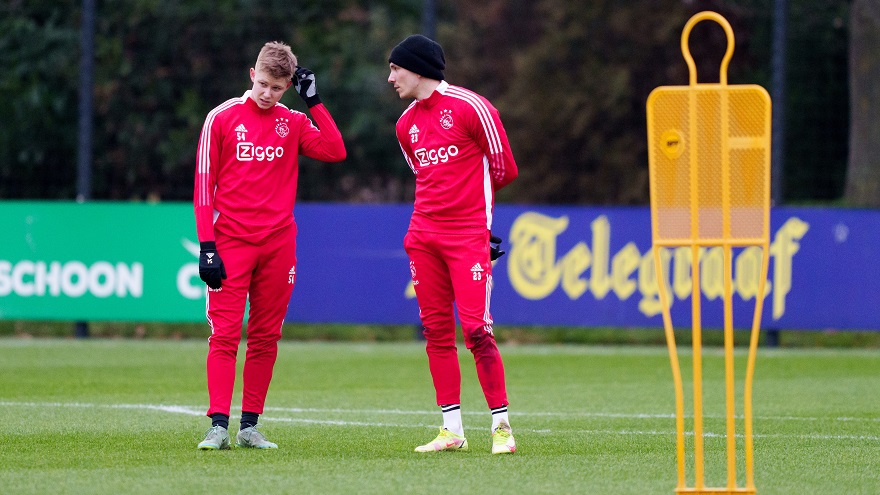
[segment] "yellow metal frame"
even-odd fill
[[[726,19],[714,12],[700,12],[687,22],[681,37],[681,49],[690,72],[690,86],[661,87],[652,92],[647,104],[653,252],[666,339],[672,367],[675,391],[678,479],[676,493],[701,494],[755,494],[752,417],[752,390],[756,355],[769,261],[770,151],[770,97],[759,85],[727,85],[727,69],[734,50],[733,31]],[[726,487],[721,488],[706,487],[704,470],[700,252],[707,247],[723,248],[724,349],[727,475]],[[691,248],[692,264],[693,418],[694,474],[692,487],[687,484],[685,460],[685,419],[683,382],[670,312],[672,302],[661,260],[661,249]],[[739,487],[737,481],[736,408],[734,362],[732,262],[734,247],[760,246],[762,253],[762,262],[752,324],[743,392],[745,487]],[[688,40],[694,25],[705,20],[715,21],[725,30],[728,46],[721,63],[719,84],[698,84],[695,64],[689,50]],[[718,172],[718,165],[701,163],[700,137],[708,134],[699,127],[705,117],[698,110],[698,98],[708,96],[719,100],[718,111],[711,116],[721,137],[713,145],[720,149],[720,199],[712,197],[712,211],[701,203],[700,189],[705,170]],[[754,121],[765,120],[758,125],[763,131],[755,136],[731,135],[731,118],[735,115],[743,93],[760,103]],[[673,95],[687,107],[685,125],[681,130],[656,128],[657,104],[662,95]],[[750,150],[763,164],[745,185],[732,182],[731,150]],[[743,228],[732,229],[732,219],[744,205],[740,199],[732,208],[732,196],[761,187],[758,193],[746,192],[746,207],[759,212],[750,217],[736,217],[736,225],[749,225],[750,218],[759,218],[763,223],[758,232],[742,236]],[[670,235],[668,230],[660,230],[664,215],[677,215],[675,228],[683,232],[688,229],[683,212],[689,210],[689,235]],[[676,172],[658,171],[660,166],[677,167],[688,172],[661,183],[657,174]],[[689,190],[689,198],[682,198],[681,185]],[[707,228],[719,217],[720,228]]]

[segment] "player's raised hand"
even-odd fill
[[[500,247],[502,240],[500,237],[494,235],[490,235],[490,258],[492,262],[496,260],[506,253],[506,251],[501,250]]]
[[[314,72],[306,68],[297,66],[294,76],[295,89],[300,96],[306,103],[309,108],[322,102],[321,101],[317,91],[315,75]]]
[[[200,242],[199,271],[200,278],[212,289],[220,289],[222,285],[222,280],[227,278],[225,268],[216,248],[216,244],[214,241]]]

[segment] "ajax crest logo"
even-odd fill
[[[445,109],[440,112],[440,124],[443,129],[449,129],[453,127],[454,123],[451,110]]]
[[[287,124],[288,119],[284,118],[277,118],[276,121],[275,131],[281,138],[285,138],[289,133],[289,128]]]

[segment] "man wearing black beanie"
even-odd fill
[[[404,246],[410,259],[410,268],[424,330],[429,367],[444,421],[439,434],[433,441],[415,448],[416,452],[468,450],[460,410],[461,375],[456,344],[456,325],[454,309],[457,308],[466,346],[474,356],[478,378],[492,416],[492,454],[514,453],[516,448],[510,425],[503,362],[493,334],[493,321],[489,310],[492,285],[492,262],[504,253],[499,246],[501,239],[491,235],[495,192],[516,178],[518,171],[498,111],[483,97],[467,89],[449,84],[444,80],[445,59],[441,45],[423,35],[411,35],[394,47],[389,57],[390,73],[388,80],[402,99],[414,99],[396,124],[396,133],[405,158],[416,177],[415,204]]]
[[[427,37],[418,34],[409,36],[393,49],[388,61],[425,77],[439,81],[444,79],[445,59],[441,46]]]

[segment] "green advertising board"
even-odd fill
[[[174,204],[38,202],[13,202],[0,203],[0,228],[3,232],[0,247],[0,319],[147,321],[205,321],[205,287],[198,277],[198,243],[192,206],[185,203]]]

